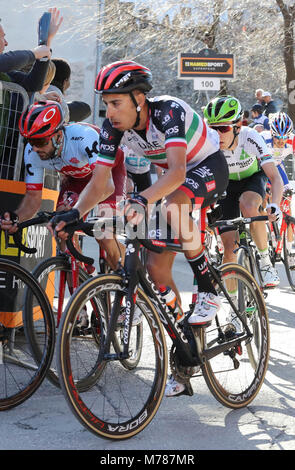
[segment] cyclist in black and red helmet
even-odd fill
[[[110,171],[114,161],[115,152],[120,145],[125,145],[138,156],[146,157],[153,163],[165,169],[164,175],[130,202],[126,208],[128,219],[136,223],[141,219],[140,210],[162,199],[167,221],[182,244],[198,285],[198,301],[195,309],[188,321],[193,324],[208,324],[215,316],[220,304],[218,296],[210,280],[199,232],[190,215],[193,210],[210,204],[225,191],[228,183],[228,166],[219,146],[218,132],[210,129],[202,118],[185,102],[175,97],[165,96],[149,98],[145,95],[152,89],[152,74],[148,68],[131,60],[113,62],[101,69],[95,82],[95,90],[102,95],[102,99],[107,109],[106,118],[101,129],[98,161]],[[172,277],[172,267],[175,253],[165,252],[161,254],[149,253],[148,270],[157,287],[169,286],[180,297]],[[81,216],[95,204],[101,189],[100,179],[93,178],[88,191],[79,199],[74,208]],[[171,395],[182,393],[186,387],[182,384],[172,384],[166,394]],[[61,231],[66,221],[58,216],[54,223],[61,237],[66,235]]]

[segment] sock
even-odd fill
[[[188,261],[194,274],[194,285],[196,281],[198,288],[198,292],[211,292],[217,296],[216,290],[214,288],[209,275],[209,271],[206,259],[203,250],[200,254],[195,257],[191,258],[187,258]]]
[[[287,249],[288,253],[291,253],[292,251],[292,246],[293,242],[291,241],[287,241]]]
[[[268,248],[262,251],[260,250],[258,250],[261,258],[260,259],[260,267],[262,268],[266,266],[268,266],[272,264],[269,256],[268,249]]]

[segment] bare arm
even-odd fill
[[[281,202],[283,191],[283,185],[282,180],[275,164],[271,162],[270,162],[263,165],[263,169],[266,175],[269,179],[271,183],[272,191],[272,202],[276,204],[279,208]]]
[[[90,211],[95,205],[104,200],[111,195],[114,191],[114,186],[110,167],[98,164],[95,168],[91,179],[87,185],[81,193],[77,202],[73,208],[78,209],[78,210],[81,217]]]

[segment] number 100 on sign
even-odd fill
[[[194,89],[197,90],[202,90],[206,91],[211,90],[219,90],[220,88],[220,79],[218,78],[209,78],[197,77],[199,78],[194,78]]]

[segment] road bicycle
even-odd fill
[[[76,290],[66,307],[58,332],[57,346],[58,372],[63,392],[72,412],[87,429],[100,437],[119,440],[132,437],[143,430],[153,419],[160,405],[166,384],[168,363],[175,378],[188,385],[197,368],[201,370],[209,390],[220,403],[233,409],[239,409],[250,404],[261,388],[267,369],[269,353],[269,322],[264,300],[257,282],[245,268],[236,264],[228,264],[218,267],[208,264],[212,280],[222,300],[221,308],[212,324],[193,326],[188,323],[188,318],[193,310],[193,304],[182,323],[177,323],[143,266],[138,255],[141,243],[146,249],[161,253],[165,249],[182,252],[181,245],[157,240],[147,240],[144,235],[136,233],[128,225],[123,227],[127,234],[125,264],[114,273],[101,275],[87,281]],[[80,311],[94,298],[99,303],[101,316],[108,321],[101,333],[99,347],[84,355],[73,337],[74,326]],[[135,305],[142,311],[143,336],[142,353],[136,368],[128,370],[122,366],[122,359],[128,359],[132,353],[130,334]],[[84,392],[78,391],[81,370],[91,369],[94,362],[103,367],[103,371],[91,388]],[[122,350],[118,352],[114,346],[117,319],[123,308],[125,312]],[[228,281],[238,282],[241,294],[238,306],[233,302],[225,287]],[[237,333],[233,325],[228,319],[233,311],[243,326],[242,333]],[[173,342],[168,356],[166,338]]]
[[[218,228],[226,226],[230,227],[237,231],[237,239],[236,244],[237,246],[233,252],[238,253],[238,264],[245,267],[252,275],[256,280],[265,297],[268,296],[264,289],[268,289],[264,286],[260,263],[260,256],[251,234],[249,226],[254,222],[268,222],[268,215],[259,215],[261,216],[247,217],[243,217],[241,216],[234,219],[213,221],[209,226],[213,228]]]
[[[19,405],[32,396],[42,383],[47,373],[52,358],[55,341],[55,333],[51,308],[47,296],[34,277],[23,267],[15,262],[8,259],[0,259],[0,298],[1,302],[0,323],[0,411],[6,410]],[[32,349],[30,338],[35,337],[42,330],[42,342],[39,346],[39,357],[37,361]],[[27,321],[29,297],[34,323],[32,330]]]
[[[295,268],[294,259],[289,255],[292,254],[294,258],[295,250],[295,229],[294,220],[291,216],[291,199],[294,192],[292,189],[287,189],[284,193],[282,198],[281,207],[280,207],[283,215],[279,227],[277,223],[268,224],[268,237],[270,258],[274,267],[276,262],[283,262],[290,287],[295,291]],[[288,249],[288,232],[291,231],[293,238],[291,249]]]
[[[57,255],[42,261],[33,269],[32,274],[47,293],[52,307],[53,321],[57,332],[61,318],[70,297],[79,286],[91,277],[88,273],[86,266],[93,266],[94,259],[79,252],[73,240],[74,234],[87,235],[93,237],[93,223],[83,223],[83,232],[77,227],[70,232],[66,250],[61,250],[58,240]],[[79,343],[79,350],[83,348],[86,354],[89,348],[90,343],[99,344],[102,325],[107,320],[102,318],[94,298],[81,314],[89,318],[88,325],[79,327],[80,322],[78,317],[75,328],[75,341]],[[131,369],[136,366],[141,353],[142,335],[142,326],[140,323],[132,328],[132,340],[134,345],[133,356],[121,361],[124,366]],[[44,211],[38,213],[36,217],[19,224],[19,230],[18,234],[19,244],[22,236],[21,232],[24,228],[48,222],[57,213]],[[93,369],[81,376],[78,386],[79,390],[86,389],[91,386],[103,369],[93,364]],[[56,362],[56,355],[54,354],[52,359],[51,366],[46,376],[54,385],[59,386]],[[109,271],[104,251],[99,246],[99,273],[105,273]],[[39,358],[41,354],[40,343],[42,335],[37,337],[33,334],[30,339],[36,357]],[[118,324],[116,333],[115,344],[117,351],[122,347],[123,335],[122,325]],[[27,313],[27,321],[30,326],[29,331],[34,331],[33,327],[35,322],[32,308],[31,314]]]

